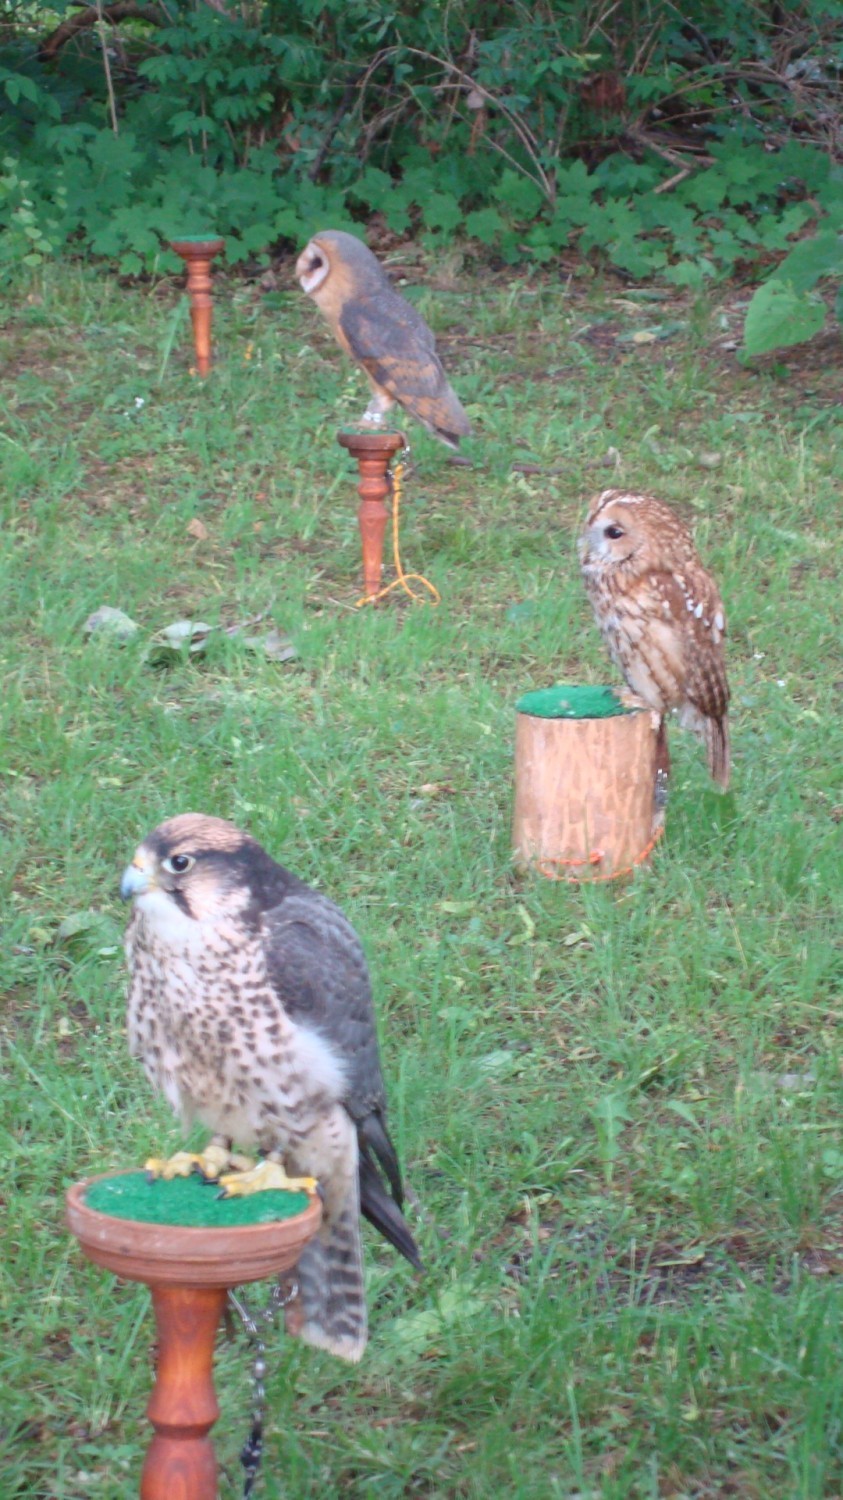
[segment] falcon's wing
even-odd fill
[[[349,299],[340,312],[340,327],[350,350],[374,383],[430,428],[451,440],[470,432],[470,424],[462,406],[450,385],[436,353],[434,335],[415,308],[389,289],[368,301]]]
[[[348,1082],[344,1102],[355,1122],[361,1120],[373,1109],[382,1109],[385,1101],[367,964],[357,935],[337,907],[321,894],[301,887],[263,914],[266,942],[266,958],[270,980],[285,1011],[294,1021],[318,1032],[342,1060]]]
[[[380,1063],[367,964],[357,934],[340,911],[327,898],[303,886],[286,895],[281,902],[263,913],[267,967],[273,988],[290,1019],[319,1033],[332,1047],[344,1065],[348,1082],[343,1102],[356,1125],[358,1136],[361,1211],[413,1265],[420,1266],[418,1252],[400,1210],[404,1197],[399,1163],[385,1124],[385,1093]],[[377,1160],[388,1180],[393,1199],[385,1192],[373,1157]]]

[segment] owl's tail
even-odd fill
[[[295,1275],[299,1291],[287,1314],[287,1330],[310,1345],[327,1350],[339,1358],[356,1364],[361,1358],[367,1344],[367,1319],[358,1206],[355,1201],[346,1204],[342,1212],[303,1251]]]
[[[704,722],[704,735],[707,752],[708,769],[713,779],[724,791],[728,788],[730,779],[730,744],[728,719],[725,715],[722,719],[707,717]]]

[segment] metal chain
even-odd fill
[[[253,1401],[250,1432],[239,1455],[245,1473],[244,1500],[248,1500],[253,1493],[262,1458],[264,1418],[266,1409],[265,1379],[267,1370],[263,1332],[272,1326],[277,1312],[291,1303],[298,1294],[298,1285],[293,1282],[285,1285],[277,1283],[273,1286],[266,1307],[252,1311],[242,1294],[229,1289],[227,1300],[239,1317],[252,1350],[251,1376],[253,1391]]]

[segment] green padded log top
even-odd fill
[[[616,716],[630,712],[619,700],[613,689],[605,686],[575,685],[557,685],[550,688],[536,690],[524,694],[516,703],[516,712],[540,718],[592,719]]]
[[[88,1188],[84,1199],[86,1206],[113,1217],[150,1223],[212,1228],[231,1227],[283,1220],[305,1211],[310,1200],[305,1192],[263,1191],[246,1196],[223,1199],[217,1197],[218,1189],[215,1185],[206,1183],[197,1175],[165,1181],[161,1179],[150,1181],[144,1171],[136,1170],[97,1181]]]

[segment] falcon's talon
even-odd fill
[[[227,1174],[219,1179],[219,1185],[222,1190],[218,1196],[223,1197],[245,1196],[262,1191],[279,1191],[296,1192],[305,1191],[310,1197],[316,1193],[318,1185],[314,1177],[289,1177],[280,1163],[265,1160],[258,1163],[248,1171]]]
[[[150,1158],[143,1164],[149,1180],[171,1180],[178,1177],[186,1178],[195,1174],[208,1184],[213,1184],[220,1180],[227,1168],[235,1167],[240,1170],[249,1170],[255,1165],[252,1158],[232,1154],[227,1148],[211,1143],[200,1153],[181,1151],[168,1158]]]
[[[168,1158],[149,1158],[144,1164],[144,1169],[150,1180],[171,1180],[177,1177],[189,1177],[195,1169],[195,1164],[198,1159],[195,1153],[185,1151],[181,1151]]]

